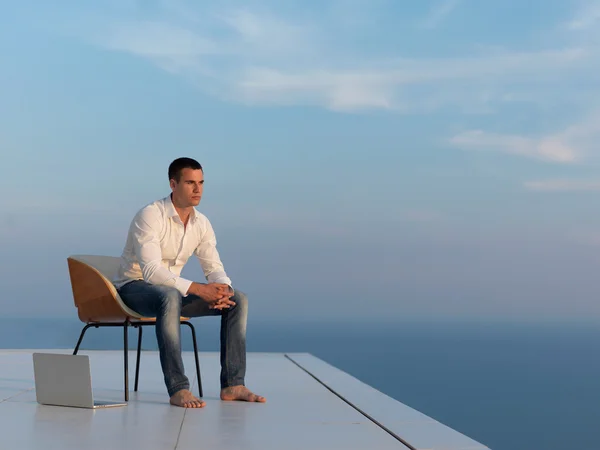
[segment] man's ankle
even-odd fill
[[[189,393],[189,386],[183,386],[185,387],[177,388],[173,389],[169,391],[169,396],[172,397],[177,394],[182,392],[183,391],[188,391]]]

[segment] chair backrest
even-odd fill
[[[92,267],[101,273],[100,274],[109,280],[112,280],[118,272],[121,261],[119,257],[99,255],[74,255],[69,258],[75,259]]]
[[[67,259],[74,301],[80,320],[86,323],[95,322],[124,322],[127,318],[138,319],[143,317],[125,305],[111,281],[119,269],[120,258],[111,256],[93,255],[72,255]]]

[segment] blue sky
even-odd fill
[[[599,150],[600,1],[400,1],[396,0],[209,2],[115,0],[104,2],[4,2],[0,9],[0,90],[1,207],[0,240],[3,249],[0,304],[4,315],[74,315],[65,257],[79,253],[120,254],[131,217],[142,206],[169,193],[166,167],[177,156],[193,156],[205,166],[206,189],[200,208],[216,229],[221,255],[235,286],[249,294],[254,318],[430,320],[600,320],[598,271],[600,267]],[[192,259],[183,274],[199,280],[199,265]]]

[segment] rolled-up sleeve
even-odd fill
[[[173,273],[162,265],[162,255],[160,242],[161,222],[159,214],[151,208],[145,208],[133,219],[132,226],[133,246],[144,279],[147,283],[174,287],[184,296],[186,296],[192,281],[188,280]]]
[[[216,247],[217,243],[215,234],[212,225],[208,219],[204,217],[203,234],[197,247],[194,252],[198,259],[208,283],[221,283],[229,285],[233,290],[231,279],[228,277]]]

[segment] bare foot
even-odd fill
[[[174,394],[170,399],[170,403],[173,405],[188,408],[201,408],[207,405],[205,402],[196,398],[189,390],[183,389]]]
[[[221,390],[220,399],[226,401],[238,401],[259,402],[263,403],[266,402],[266,398],[256,395],[244,386],[239,384],[238,386],[234,386],[225,388]]]

